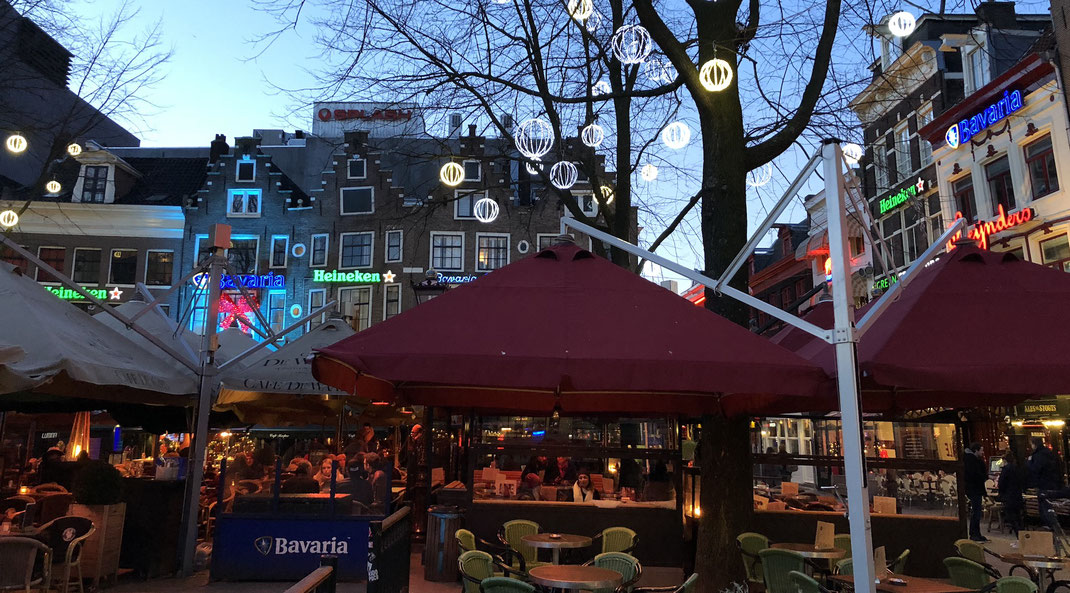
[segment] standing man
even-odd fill
[[[985,494],[985,484],[987,477],[987,466],[984,460],[981,444],[974,442],[965,450],[964,461],[966,495],[970,505],[969,538],[974,541],[983,542],[990,541],[981,534],[980,525],[982,510],[982,501]]]
[[[1024,507],[1024,482],[1021,469],[1012,450],[1008,450],[1004,457],[1004,462],[998,480],[999,499],[1003,506],[1003,511],[1007,522],[1016,539],[1021,527],[1021,520]],[[1011,545],[1017,548],[1017,538]]]
[[[1032,440],[1034,450],[1028,461],[1028,465],[1030,476],[1030,485],[1042,491],[1047,490],[1055,490],[1061,488],[1063,483],[1062,469],[1056,456],[1052,450],[1045,446],[1043,438],[1035,436]]]

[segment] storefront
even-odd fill
[[[1066,421],[1070,414],[1070,396],[1060,396],[1052,399],[1029,400],[1013,407],[1010,416],[1012,446],[1024,457],[1032,450],[1031,439],[1040,438],[1064,460],[1070,448],[1070,434],[1066,429]]]

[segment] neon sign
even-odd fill
[[[917,183],[903,188],[897,193],[880,200],[879,207],[881,216],[905,203],[910,199],[916,196],[919,192],[924,190],[924,182],[920,177]]]
[[[120,300],[123,291],[115,287],[110,291],[103,289],[95,289],[83,287],[84,291],[93,297],[99,300]],[[52,293],[58,298],[69,301],[85,299],[84,295],[74,290],[64,287],[52,287],[46,286],[45,288]]]
[[[413,114],[413,110],[393,109],[377,109],[373,110],[357,109],[335,109],[321,108],[317,113],[317,117],[322,121],[326,122],[332,119],[337,121],[356,120],[369,121],[373,120],[394,121],[407,121],[411,119]]]
[[[1003,91],[1003,97],[968,119],[964,119],[950,127],[945,134],[945,140],[950,147],[954,149],[970,140],[984,129],[996,123],[1022,107],[1023,101],[1020,91]]]
[[[334,270],[332,271],[318,270],[314,270],[313,277],[313,282],[338,283],[392,283],[396,275],[389,270],[381,275],[374,272],[367,272],[351,271],[347,272]]]
[[[250,333],[251,329],[252,321],[250,317],[251,313],[255,315],[254,311],[260,307],[255,300],[250,301],[243,297],[238,297],[236,301],[227,295],[222,295],[219,302],[219,312],[223,317],[219,325],[220,330],[224,330],[232,326],[236,320],[240,329],[245,333]]]
[[[445,275],[441,273],[437,273],[437,282],[441,284],[462,284],[471,282],[477,279],[479,276],[471,275]]]
[[[975,223],[967,232],[967,237],[978,242],[979,246],[983,249],[988,249],[988,236],[1026,223],[1035,218],[1035,211],[1031,208],[1024,208],[1008,216],[1005,212],[1003,206],[999,204],[998,209],[999,216],[995,220]],[[947,244],[948,252],[954,248],[954,241],[960,238],[962,233],[958,232]],[[956,212],[955,221],[963,217],[962,212]]]
[[[891,275],[891,276],[883,278],[874,282],[871,290],[878,291],[882,291],[887,290],[890,286],[898,281],[898,277],[895,275]]]
[[[227,275],[222,276],[220,283],[220,288],[224,290],[233,289],[238,289],[239,287],[250,288],[286,288],[286,279],[284,275],[277,275],[272,272],[265,275],[239,275],[235,276]],[[194,276],[192,280],[195,285],[202,288],[206,287],[208,280],[208,274],[202,273]]]
[[[832,269],[833,269],[832,262],[831,258],[826,258],[824,265],[825,280],[827,283],[831,283],[833,278]]]

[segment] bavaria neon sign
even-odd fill
[[[477,279],[479,276],[471,275],[445,275],[441,273],[437,273],[437,282],[440,284],[463,284],[471,282]]]
[[[250,288],[286,288],[286,279],[284,275],[277,275],[272,272],[265,275],[222,275],[220,282],[220,288],[224,290],[232,289],[238,289],[239,287]],[[207,286],[208,278],[208,274],[202,273],[194,276],[192,280],[195,285],[202,288]]]
[[[1003,97],[971,117],[951,126],[945,134],[945,140],[950,147],[954,149],[967,142],[986,128],[1003,119],[1023,106],[1023,100],[1020,91],[1003,91]]]
[[[999,216],[994,220],[975,223],[967,232],[967,237],[978,242],[979,246],[983,249],[988,249],[988,236],[1026,223],[1035,218],[1035,211],[1031,208],[1024,208],[1007,216],[1005,212],[1003,206],[999,205],[998,210]],[[953,242],[960,238],[962,233],[958,232],[947,244],[948,252],[954,248]],[[956,212],[955,220],[963,218],[962,212]]]

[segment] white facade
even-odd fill
[[[851,293],[859,304],[869,301],[873,273],[873,245],[870,232],[865,229],[872,228],[872,222],[865,205],[865,200],[855,178],[848,181],[847,203],[849,250],[852,284]],[[796,259],[809,259],[814,287],[826,282],[825,263],[828,258],[828,239],[827,216],[824,191],[807,197],[804,204],[810,219],[810,227],[808,239],[796,251]]]

